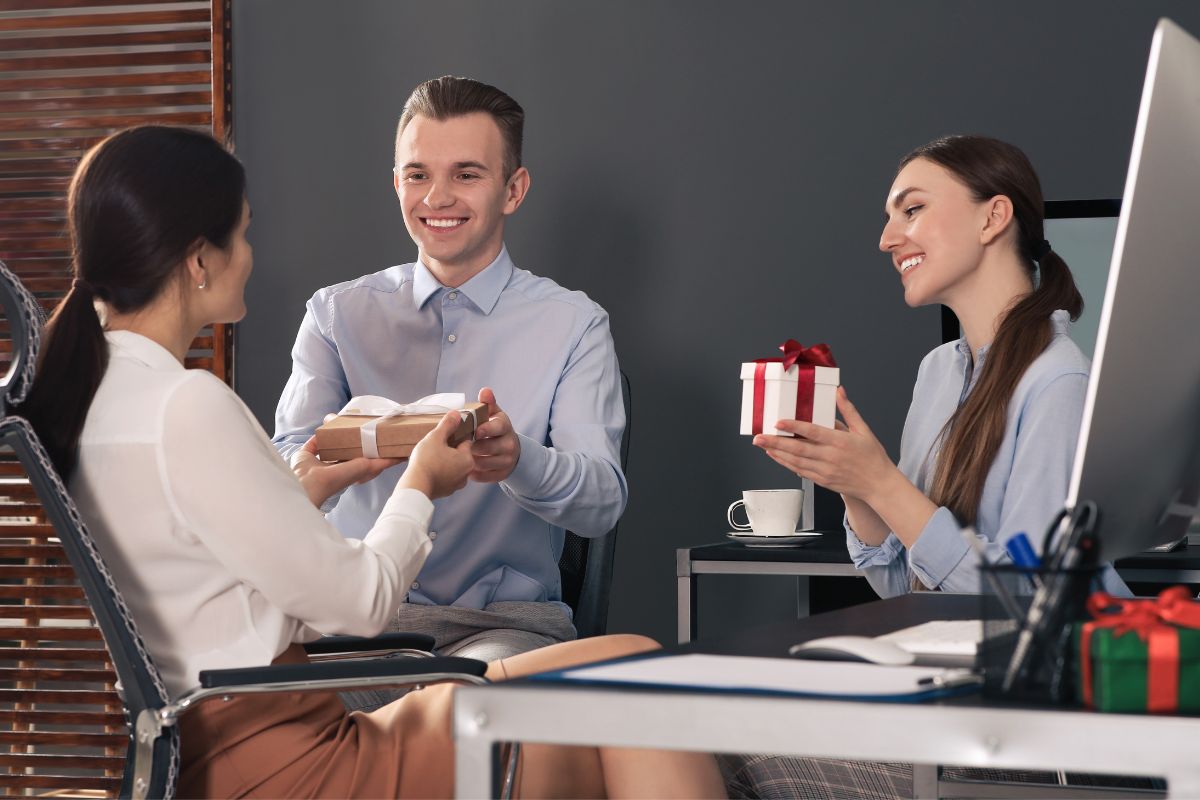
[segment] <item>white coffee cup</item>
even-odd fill
[[[742,493],[743,499],[736,501],[729,506],[727,513],[727,521],[736,531],[751,531],[760,536],[789,536],[795,534],[801,517],[804,493],[802,489],[773,489],[769,490],[747,490]],[[744,508],[749,524],[735,522],[734,513],[739,506]]]

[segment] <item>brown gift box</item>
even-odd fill
[[[383,420],[376,427],[376,442],[381,458],[403,458],[409,456],[418,442],[438,424],[445,413],[394,416]],[[345,415],[336,417],[318,428],[315,432],[319,458],[323,461],[343,461],[362,456],[361,426],[378,417]],[[487,405],[475,402],[466,404],[462,409],[464,419],[450,439],[450,444],[455,445],[473,438],[475,429],[488,420]]]

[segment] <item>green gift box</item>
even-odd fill
[[[1200,711],[1200,603],[1195,602],[1185,587],[1172,587],[1153,599],[1119,599],[1100,592],[1090,597],[1088,606],[1094,617],[1090,622],[1076,624],[1074,633],[1079,660],[1079,698],[1083,704],[1101,711],[1155,713]]]

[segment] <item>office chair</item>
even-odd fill
[[[609,601],[618,525],[600,537],[584,538],[567,530],[559,563],[563,601],[573,609],[573,621],[579,638],[602,635],[606,632]],[[620,462],[622,471],[626,472],[632,423],[630,382],[623,369],[620,373],[622,396],[626,421],[620,447]]]
[[[180,745],[177,722],[183,714],[206,699],[245,693],[319,691],[457,681],[484,683],[485,663],[465,658],[380,659],[342,658],[322,663],[201,671],[200,686],[171,699],[124,600],[55,468],[27,420],[10,412],[24,400],[34,376],[41,318],[36,301],[7,267],[0,261],[0,301],[11,330],[12,359],[7,373],[0,381],[0,446],[10,447],[19,460],[75,572],[100,629],[118,681],[118,691],[130,733],[120,791],[121,798],[173,797],[179,774]],[[365,639],[338,636],[315,643],[315,651],[341,654],[432,643],[404,635],[398,638]]]

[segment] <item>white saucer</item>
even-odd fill
[[[730,539],[740,543],[747,547],[758,548],[770,548],[795,546],[809,541],[822,535],[820,532],[810,531],[797,531],[794,535],[762,536],[750,532],[730,531],[725,535]]]

